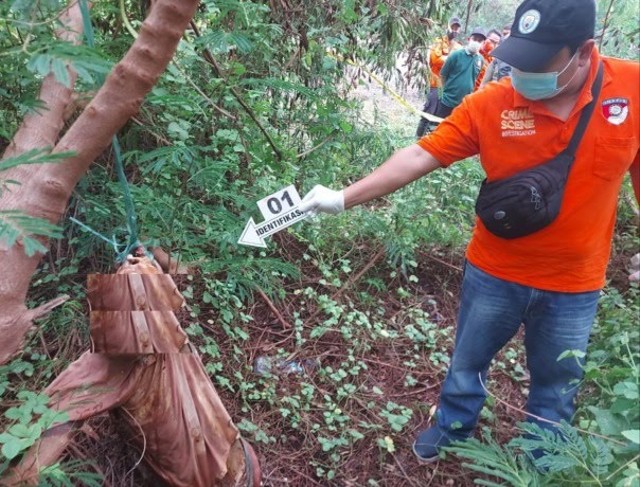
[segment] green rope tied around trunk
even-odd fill
[[[123,262],[128,254],[132,253],[136,249],[141,246],[138,235],[137,219],[133,200],[130,189],[124,170],[124,165],[121,147],[117,136],[114,136],[112,142],[115,158],[115,166],[118,179],[122,189],[126,213],[126,224],[128,235],[127,243],[117,243],[114,236],[110,239],[80,222],[75,218],[71,218],[72,221],[91,233],[110,244],[116,253],[118,262]],[[91,48],[95,47],[95,38],[90,16],[89,8],[87,0],[79,0],[79,5],[83,18],[84,34],[86,38],[87,44]],[[103,83],[105,79],[99,79],[99,84]]]

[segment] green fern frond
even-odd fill
[[[44,148],[40,149],[33,149],[13,157],[10,157],[0,161],[0,171],[4,171],[17,166],[27,164],[34,164],[55,163],[60,162],[67,158],[75,156],[75,152],[69,152],[51,153],[49,148]]]
[[[9,247],[14,246],[19,240],[22,244],[25,252],[28,256],[32,256],[36,253],[46,253],[47,249],[38,239],[38,237],[54,238],[61,238],[61,228],[43,219],[30,216],[14,210],[2,210],[0,213],[0,241],[2,241]]]
[[[205,33],[199,43],[203,43],[212,50],[218,52],[226,53],[236,48],[242,53],[245,54],[251,51],[253,47],[253,44],[248,37],[243,34],[236,32],[225,32],[221,30],[212,30],[212,31]]]
[[[511,449],[501,446],[486,433],[482,442],[475,438],[471,438],[462,442],[456,442],[450,447],[445,448],[445,450],[463,458],[471,459],[474,463],[464,463],[463,465],[471,470],[504,480],[508,485],[516,487],[533,487],[539,485],[537,472],[531,468]],[[496,486],[501,485],[486,479],[475,479],[474,482],[484,485]]]
[[[241,81],[239,85],[251,87],[266,87],[288,92],[293,92],[302,94],[306,96],[314,96],[314,91],[302,84],[286,80],[274,78],[246,78]]]

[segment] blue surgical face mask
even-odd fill
[[[562,71],[558,72],[534,73],[526,72],[513,68],[511,74],[513,88],[524,97],[530,100],[543,100],[553,98],[562,92],[569,84],[577,74],[577,70],[569,81],[562,86],[558,88],[558,79],[567,69],[572,63],[578,52],[576,52]]]

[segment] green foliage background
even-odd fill
[[[179,47],[176,57],[134,118],[119,134],[125,153],[127,175],[145,244],[162,246],[183,262],[195,263],[198,275],[184,289],[191,306],[185,327],[198,347],[215,384],[236,406],[240,428],[253,442],[274,448],[288,432],[317,439],[317,455],[307,459],[311,474],[323,485],[345,485],[349,453],[361,443],[375,445],[380,464],[394,463],[396,448],[403,447],[430,405],[413,399],[387,400],[388,391],[367,384],[372,353],[402,344],[397,360],[404,370],[401,393],[410,393],[430,376],[442,378],[451,345],[451,322],[441,323],[435,303],[424,305],[424,289],[435,284],[424,254],[461,256],[473,223],[473,205],[482,173],[473,159],[411,185],[388,198],[338,217],[295,226],[263,252],[235,244],[247,218],[260,219],[254,202],[291,183],[303,193],[317,183],[339,188],[365,175],[398,148],[412,142],[413,125],[401,129],[364,116],[352,92],[367,75],[337,60],[354,59],[380,76],[406,87],[424,86],[424,51],[452,14],[468,18],[470,26],[500,27],[511,20],[517,1],[411,1],[341,0],[272,2],[253,0],[205,0]],[[125,238],[125,209],[110,150],[97,160],[77,188],[60,229],[43,227],[42,222],[25,220],[19,224],[2,214],[0,233],[8,242],[34,234],[56,237],[33,280],[30,306],[65,292],[74,298],[47,318],[21,358],[0,369],[0,394],[5,430],[1,435],[0,474],[54,422],[39,391],[78,355],[77,343],[88,344],[87,314],[83,304],[85,273],[113,271],[113,248],[69,221],[70,215],[110,238]],[[519,472],[507,485],[556,485],[566,479],[595,481],[601,485],[638,485],[638,374],[637,291],[607,289],[587,363],[585,391],[577,423],[584,430],[602,434],[618,442],[593,445],[587,433],[585,462],[550,466],[551,475],[544,477],[520,458],[530,445],[493,443],[489,437],[471,449],[457,451],[488,479],[506,470]],[[146,3],[95,1],[92,12],[97,48],[71,47],[55,40],[56,15],[65,2],[54,0],[18,0],[0,3],[0,147],[5,148],[26,113],[42,109],[36,97],[43,76],[52,71],[61,83],[69,82],[64,68],[69,62],[79,74],[78,93],[90,98],[98,80],[120,59],[132,41],[124,19],[139,29]],[[346,346],[343,357],[322,362],[315,379],[304,379],[287,395],[277,374],[260,378],[252,371],[251,330],[256,289],[263,289],[277,304],[294,300],[292,340],[271,352],[282,358],[318,351],[322,339],[335,336]],[[603,53],[638,58],[638,3],[598,1]],[[45,485],[97,482],[85,465],[55,466],[42,474]],[[623,200],[615,255],[625,256],[637,248],[632,212]],[[338,300],[333,296],[382,249],[385,259]],[[513,359],[501,358],[497,364],[517,382],[523,380],[522,358],[514,348]],[[359,480],[368,486],[391,485],[382,466]],[[276,411],[277,417],[267,424],[248,420],[263,411]],[[488,425],[497,426],[490,401],[483,415]],[[389,320],[388,302],[396,302],[400,311]],[[542,438],[549,448],[563,449],[553,438]],[[362,403],[373,413],[367,420],[360,416]],[[404,76],[396,68],[400,54],[405,61]],[[319,283],[310,284],[307,278],[318,276]],[[15,183],[4,181],[3,192]]]

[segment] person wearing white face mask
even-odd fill
[[[435,115],[442,118],[449,116],[454,108],[459,105],[465,96],[473,92],[476,81],[481,71],[484,61],[479,52],[486,37],[484,30],[478,27],[473,30],[464,48],[450,54],[445,63],[440,73],[443,87],[439,105]]]
[[[604,285],[615,225],[618,196],[626,173],[630,173],[636,199],[640,201],[640,63],[600,55],[594,41],[596,17],[596,0],[524,0],[517,10],[511,33],[491,54],[514,68],[513,75],[469,95],[433,133],[398,151],[372,173],[338,192],[318,185],[303,198],[299,211],[334,214],[393,192],[431,172],[476,155],[486,175],[476,206],[477,217],[467,252],[461,291],[455,346],[447,375],[443,382],[435,423],[418,433],[412,449],[420,462],[436,462],[441,448],[472,435],[486,396],[485,386],[492,357],[525,325],[524,343],[530,376],[526,420],[550,429],[574,416],[576,393],[583,373],[584,358],[601,290]],[[632,280],[637,279],[635,259]],[[567,350],[575,352],[565,359]]]

